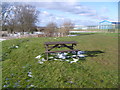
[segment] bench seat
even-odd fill
[[[64,50],[62,51],[45,51],[45,53],[51,53],[62,52],[68,52],[77,51],[81,51],[79,50]]]

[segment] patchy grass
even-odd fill
[[[118,37],[119,33],[104,33],[104,34],[109,36]]]
[[[2,42],[2,71],[2,87],[7,88],[5,87],[11,88],[15,88],[13,87],[20,88],[33,88],[31,87],[38,88],[117,88],[118,86],[118,38],[111,33],[111,35],[99,33],[100,34],[85,35],[70,37],[66,37],[58,38],[50,37],[30,38],[21,39],[7,40]],[[42,64],[38,63],[38,59],[34,58],[37,56],[43,53],[44,53],[45,49],[44,46],[44,42],[48,42],[46,41],[75,41],[79,42],[75,49],[79,49],[83,51],[89,51],[87,52],[95,54],[95,51],[101,51],[105,53],[98,53],[94,56],[89,56],[88,58],[87,56],[85,60],[80,60],[79,62],[75,63],[71,63],[60,61],[53,61],[55,60],[46,61]],[[31,73],[32,77],[28,76],[28,73]],[[18,45],[18,48],[14,47]]]
[[[118,37],[119,33],[109,33],[105,32],[107,33],[99,32],[82,32],[78,33],[69,33],[72,35],[87,35],[100,34],[109,36]]]

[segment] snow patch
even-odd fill
[[[69,53],[71,52],[65,53],[67,52],[61,53],[52,53],[48,54],[51,55],[47,57],[52,60],[66,61],[70,63],[77,63],[75,62],[80,61],[78,60],[85,57],[84,53],[85,55],[85,51],[77,51],[79,52],[75,52]],[[37,56],[34,58],[38,59],[38,63],[41,64],[45,63],[43,62],[48,60],[45,60],[44,56],[44,55],[45,54],[42,54]]]
[[[41,58],[41,55],[39,55],[34,58],[39,59]]]
[[[30,74],[32,74],[32,72],[28,72],[28,77],[34,77]]]

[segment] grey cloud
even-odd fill
[[[75,3],[73,4],[68,3],[70,2],[41,2],[35,3],[37,2],[33,3],[28,3],[30,4],[37,7],[42,8],[51,9],[58,10],[66,12],[69,12],[75,14],[84,14],[89,16],[90,15],[96,15],[96,14],[95,10],[93,10],[85,6],[79,5]]]
[[[71,4],[68,2],[39,2],[35,3],[37,2],[33,3],[34,2],[30,3],[32,2],[28,3],[29,4],[30,4],[37,7],[38,8],[43,8],[47,9],[51,10],[49,9],[53,10],[57,10],[65,12],[69,12],[70,13],[79,15],[88,16],[93,19],[99,19],[100,20],[109,19],[109,17],[105,16],[101,16],[99,11],[98,13],[96,10],[92,9],[89,7],[81,5],[76,4],[78,3]],[[47,21],[43,21],[46,22],[48,22],[51,18],[51,20],[54,19],[52,20],[57,21],[59,20],[55,18],[59,16],[57,16],[49,13],[48,14],[42,13],[43,15],[43,19]],[[92,21],[82,21],[79,23],[83,24],[88,25],[91,23],[95,23]],[[103,11],[105,11],[108,9],[104,8],[103,7]],[[79,21],[75,21],[76,23]]]
[[[92,9],[90,9],[90,7],[85,6],[81,5],[77,5],[79,4],[74,2],[73,3],[69,2],[25,2],[23,3],[22,1],[22,4],[30,4],[37,7],[38,8],[43,8],[55,10],[58,10],[71,13],[81,15],[88,16],[94,19],[106,19],[104,18],[109,19],[109,17],[104,16],[100,16],[100,15],[96,13],[98,12]],[[108,8],[104,7],[102,7],[101,10],[101,12],[109,11]],[[48,16],[54,16],[52,15],[45,15]]]

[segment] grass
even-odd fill
[[[75,36],[73,37],[66,37],[58,38],[50,37],[30,38],[19,39],[7,40],[2,42],[2,51],[3,57],[1,63],[2,61],[2,87],[6,85],[7,85],[8,88],[15,88],[13,87],[22,88],[26,88],[30,87],[39,88],[117,88],[118,86],[118,41],[117,34],[112,33],[108,34],[101,33],[97,33],[97,34]],[[83,51],[88,51],[90,52],[101,51],[105,53],[97,53],[96,56],[92,56],[86,57],[86,59],[85,60],[81,60],[76,63],[71,64],[67,62],[59,61],[47,61],[43,64],[39,64],[37,59],[35,59],[35,57],[43,53],[44,53],[45,49],[44,46],[44,42],[48,42],[46,41],[77,41],[78,43],[79,44],[75,47]],[[32,72],[33,77],[28,77],[28,72]],[[17,45],[20,47],[16,48],[13,47]]]
[[[87,35],[100,34],[110,36],[114,37],[118,37],[119,33],[113,33],[105,32],[107,33],[99,32],[83,32],[81,33],[69,33],[72,35]]]
[[[79,29],[74,29],[70,31],[118,31],[118,29],[85,29],[87,30]]]

